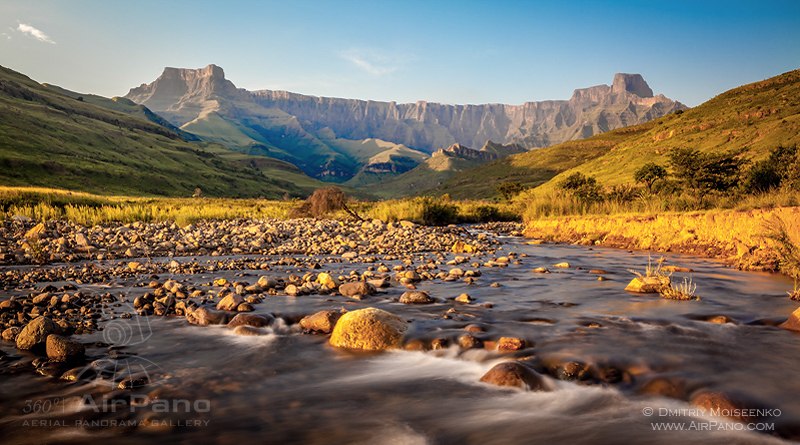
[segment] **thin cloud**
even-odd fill
[[[344,59],[350,62],[360,69],[371,75],[378,77],[384,76],[393,73],[399,68],[396,61],[384,54],[373,51],[367,51],[353,49],[341,52],[340,56]]]
[[[40,30],[30,25],[21,23],[17,26],[17,31],[27,35],[45,43],[55,44],[56,42],[51,39],[47,34]]]

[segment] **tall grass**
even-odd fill
[[[679,212],[718,209],[748,210],[766,208],[800,206],[800,198],[795,190],[781,189],[765,193],[750,195],[729,195],[709,193],[682,193],[673,195],[661,194],[653,194],[642,191],[629,201],[609,199],[600,201],[587,202],[561,190],[552,190],[544,192],[530,192],[517,197],[517,202],[524,207],[523,217],[526,221],[550,217],[581,215],[604,215],[638,213],[652,214],[666,212]]]
[[[258,219],[288,219],[303,202],[254,199],[193,198],[151,198],[104,196],[53,189],[0,187],[0,220],[18,215],[41,221],[64,219],[86,226],[114,222],[129,223],[139,221],[143,222],[174,221],[182,226],[201,220]],[[442,198],[413,198],[374,202],[353,202],[352,206],[363,218],[390,221],[410,220],[418,223],[441,224],[475,222],[520,220],[520,211],[511,204],[502,204],[480,201],[459,201]],[[351,218],[344,212],[334,212],[329,217],[340,219]]]

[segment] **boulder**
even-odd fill
[[[370,350],[374,351],[400,347],[404,335],[408,328],[407,323],[399,317],[386,311],[375,308],[366,308],[344,313],[334,327],[329,343],[335,347],[354,349]]]
[[[670,285],[670,278],[666,276],[643,277],[637,276],[626,286],[625,291],[637,293],[659,293],[662,288]]]
[[[37,346],[45,343],[48,335],[60,332],[58,326],[50,319],[44,316],[40,316],[27,324],[19,333],[16,338],[16,345],[18,349],[29,350]]]
[[[428,292],[420,291],[406,291],[400,296],[399,302],[405,304],[430,304],[435,302],[435,299],[429,296]]]
[[[358,281],[356,282],[350,282],[342,284],[338,287],[338,291],[341,295],[352,298],[359,296],[363,297],[366,296],[373,295],[377,292],[376,288],[371,284],[366,282]]]
[[[46,340],[46,353],[48,358],[54,361],[65,362],[73,361],[82,359],[85,355],[85,348],[83,344],[60,335],[50,334]]]
[[[322,333],[327,334],[332,332],[337,322],[342,315],[340,312],[329,310],[323,310],[307,316],[299,321],[301,328],[307,331]]]
[[[254,314],[242,313],[237,313],[228,323],[228,327],[233,328],[240,326],[245,326],[262,327],[269,326],[274,320],[272,316],[267,316]]]
[[[787,320],[783,323],[778,326],[782,328],[789,330],[796,331],[800,332],[800,308],[794,310]]]
[[[244,298],[239,295],[233,294],[228,294],[217,303],[216,309],[218,310],[233,311],[237,310],[238,306],[244,302]]]
[[[227,324],[229,315],[225,312],[217,311],[202,307],[191,310],[187,308],[186,319],[191,324],[205,326],[215,324]]]
[[[542,376],[530,368],[518,362],[506,362],[496,365],[481,377],[480,381],[486,383],[498,386],[507,387],[514,387],[532,391],[539,391],[546,390]]]

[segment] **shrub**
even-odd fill
[[[458,222],[458,209],[455,205],[444,202],[436,202],[433,198],[428,197],[423,198],[422,219],[423,224],[438,226],[445,225]]]
[[[348,207],[347,202],[347,197],[341,189],[334,186],[316,189],[306,201],[298,210],[301,214],[306,213],[315,218],[323,217],[337,211],[343,211],[358,220],[363,220],[357,213]]]

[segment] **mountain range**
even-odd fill
[[[581,140],[570,141],[542,149],[509,156],[463,172],[428,190],[429,193],[448,193],[457,198],[485,198],[497,196],[496,185],[505,182],[519,182],[523,187],[544,191],[554,188],[565,177],[576,172],[595,177],[604,187],[634,182],[634,172],[646,162],[669,165],[668,154],[674,148],[693,148],[705,153],[736,152],[749,161],[756,161],[766,158],[772,150],[779,146],[790,147],[800,144],[800,70],[795,70],[765,80],[741,86],[725,92],[696,107],[664,116],[642,124],[618,129]]]
[[[328,181],[347,182],[355,186],[390,180],[424,163],[430,154],[455,144],[465,147],[482,147],[488,143],[531,149],[587,137],[613,129],[645,122],[687,108],[679,102],[654,93],[640,74],[616,74],[611,85],[601,85],[576,90],[569,100],[530,102],[519,105],[490,104],[472,105],[453,105],[424,102],[408,103],[384,102],[309,96],[290,92],[265,90],[253,91],[238,88],[225,77],[223,69],[213,64],[200,69],[166,68],[156,80],[132,89],[125,97],[161,115],[173,125],[206,141],[219,143],[239,152],[272,157],[292,163],[310,176]]]

